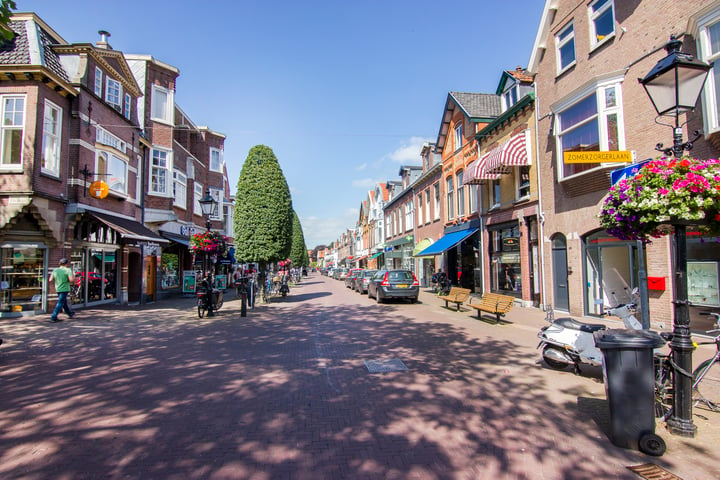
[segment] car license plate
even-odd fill
[[[395,286],[398,288],[407,288],[410,286],[407,284],[399,284]]]

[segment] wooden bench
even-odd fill
[[[459,307],[470,297],[471,290],[463,288],[457,287],[452,287],[450,291],[447,295],[439,295],[438,298],[445,301],[445,307],[448,308],[448,303],[451,302],[456,304],[456,310],[459,311]]]
[[[469,303],[466,305],[477,310],[478,318],[481,318],[481,312],[491,313],[496,315],[496,323],[500,323],[500,317],[503,316],[510,311],[514,304],[515,297],[494,293],[484,293],[479,302],[475,304]]]

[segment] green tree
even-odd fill
[[[292,242],[290,254],[289,258],[294,266],[307,266],[309,263],[309,258],[302,228],[297,212],[293,211],[293,219]]]
[[[16,10],[17,8],[15,1],[11,0],[2,0],[0,7],[0,38],[7,40],[12,40],[14,37],[14,32],[9,28],[8,24],[12,15],[12,10]]]
[[[257,145],[250,150],[240,173],[236,189],[236,206],[234,215],[235,241],[235,258],[242,261],[258,262],[263,271],[268,263],[286,259],[290,253],[292,234],[292,201],[288,185],[277,159],[272,149],[264,145]]]

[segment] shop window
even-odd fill
[[[0,256],[2,263],[2,269],[0,275],[0,312],[31,312],[40,313],[42,309],[42,297],[44,280],[43,272],[46,250],[34,247],[0,248]]]
[[[172,288],[179,288],[179,258],[177,254],[171,253],[163,253],[161,256],[161,267],[162,271],[161,275],[161,288],[167,289]]]
[[[491,231],[492,239],[490,249],[491,267],[491,286],[492,290],[514,295],[521,295],[522,291],[520,253],[520,233],[518,225],[512,225],[505,228],[501,228]]]

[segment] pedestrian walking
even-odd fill
[[[68,267],[69,263],[68,259],[62,258],[59,262],[59,267],[54,270],[49,277],[49,281],[55,282],[55,288],[58,295],[58,300],[54,310],[51,316],[51,321],[56,322],[63,321],[57,317],[63,310],[71,319],[75,314],[70,308],[68,301],[68,295],[71,290],[71,283],[76,281],[72,270]]]

